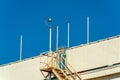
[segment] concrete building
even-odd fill
[[[78,74],[82,80],[120,80],[120,37],[119,35],[117,36],[101,40],[87,44],[76,46],[66,49],[66,59],[69,63],[75,70]],[[34,57],[20,61],[15,62],[1,66],[0,67],[0,80],[43,80],[44,78],[44,77],[40,71],[40,67],[44,65],[40,65],[40,63],[41,61],[45,61],[48,59],[44,57],[46,56],[41,57],[43,58],[41,59],[39,58],[42,56],[38,56]],[[80,79],[75,78],[78,80]],[[69,68],[70,70],[72,69],[70,68]],[[68,64],[67,62],[66,64]],[[46,72],[45,74],[47,74]],[[63,80],[65,80],[64,78]],[[70,80],[72,80],[71,78]]]

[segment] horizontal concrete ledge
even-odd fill
[[[79,75],[83,78],[81,79],[93,79],[94,78],[106,76],[118,73],[120,73],[120,63],[115,63],[117,64],[103,66],[101,67],[92,69],[79,72],[78,71]]]

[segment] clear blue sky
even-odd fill
[[[74,46],[87,43],[86,42],[86,16],[90,16],[90,40],[91,42],[120,34],[120,0],[0,0],[0,65],[19,60],[19,47],[20,37],[21,33],[23,36],[23,59],[28,58],[34,56],[39,55],[40,52],[48,51],[49,47],[49,30],[47,26],[45,25],[44,21],[47,16],[48,16],[52,17],[53,23],[52,22],[53,28],[53,50],[55,50],[55,45],[56,25],[59,25],[59,46],[66,46],[67,42],[67,23],[69,20],[71,24],[70,29],[70,46]]]

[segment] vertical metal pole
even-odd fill
[[[58,27],[57,25],[57,29],[56,36],[57,34],[56,39],[56,52],[58,49]]]
[[[22,59],[22,34],[20,37],[20,62]]]
[[[89,44],[89,36],[90,38],[89,33],[89,16],[87,16],[87,44]]]
[[[52,26],[50,26],[50,36],[49,34],[50,38],[49,36],[50,40],[49,45],[49,50],[52,51],[51,46],[52,48]]]
[[[69,49],[70,43],[69,45],[70,41],[69,43],[70,33],[70,23],[68,21],[68,46],[67,46]]]
[[[56,30],[57,28],[56,33],[56,50],[57,54],[56,63],[56,67],[58,67],[57,60],[59,59],[58,56],[59,56],[58,51],[58,29],[59,27],[57,25]]]

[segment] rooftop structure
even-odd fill
[[[120,78],[120,35],[112,37],[106,39],[100,40],[86,44],[80,45],[65,49],[66,48],[60,48],[57,52],[53,52],[51,53],[49,52],[41,53],[41,56],[39,56],[12,63],[4,65],[0,67],[0,80],[36,80],[51,79],[49,78],[54,79],[56,78],[60,80],[60,79],[64,78],[63,80],[85,80],[119,80]],[[55,59],[56,55],[61,53],[61,49],[62,49],[63,52],[62,53],[65,53],[66,57],[63,57],[67,60],[65,60],[61,57],[62,60],[59,60]],[[49,65],[49,66],[44,67],[46,66],[41,63],[44,62],[49,63]],[[69,68],[71,72],[68,72],[67,67],[66,69],[63,65],[68,65],[66,66],[69,67]],[[54,57],[51,57],[51,54],[54,54]],[[55,64],[51,64],[50,62],[54,63]],[[63,74],[60,76],[58,75]],[[47,75],[50,75],[48,76],[50,77],[46,76]],[[61,61],[62,61],[62,63],[60,63]],[[74,74],[75,72],[76,74],[76,75]],[[52,66],[51,68],[49,67]],[[60,59],[59,57],[58,59]],[[47,60],[48,58],[48,62]],[[59,63],[58,65],[58,61]],[[43,72],[44,74],[42,74]],[[52,74],[50,74],[51,72]],[[44,76],[42,75],[46,75]],[[42,73],[41,72],[42,70]],[[51,75],[51,78],[50,76]]]

